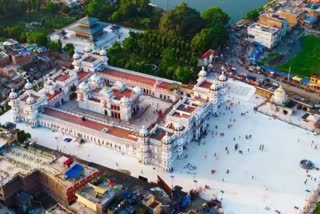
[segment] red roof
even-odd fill
[[[201,83],[199,87],[206,88],[206,89],[210,89],[210,88],[212,84],[212,83],[205,81],[202,83]]]
[[[88,74],[89,76],[89,72],[81,71],[80,70],[77,74],[79,80],[80,80],[87,76]]]
[[[119,78],[124,81],[129,80],[130,80],[139,84],[144,84],[152,86],[154,86],[156,82],[156,80],[151,78],[145,77],[139,75],[126,73],[124,72],[113,70],[112,70],[106,69],[108,70],[104,70],[102,73],[113,76],[117,78]],[[169,90],[172,85],[173,87],[173,84],[166,82],[159,82],[161,83],[156,86],[159,88],[165,89]]]
[[[40,97],[33,94],[31,94],[31,98],[32,97],[36,100],[40,98]],[[25,102],[28,97],[29,96],[26,96],[22,98],[21,101]]]
[[[57,81],[61,81],[62,82],[70,78],[70,75],[68,74],[60,74],[54,79]]]
[[[206,51],[201,57],[202,59],[209,58],[210,55],[213,54],[214,54],[214,50],[210,49]]]
[[[46,108],[43,112],[43,114],[60,119],[61,120],[65,121],[85,127],[91,129],[98,131],[102,131],[103,129],[107,129],[107,133],[118,137],[136,141],[137,140],[136,138],[129,136],[133,133],[131,131],[117,127],[113,126],[109,126],[98,122],[93,121],[88,119],[84,120],[80,117],[75,116],[70,114],[55,110]]]
[[[116,99],[120,100],[123,96],[124,97],[130,98],[132,95],[132,91],[128,89],[127,89],[123,91],[122,92],[116,89],[113,89],[113,94],[116,98]]]
[[[58,95],[62,93],[63,92],[56,92],[52,95],[50,94],[46,94],[46,95],[48,99],[48,101],[49,101],[58,96]]]
[[[73,163],[73,158],[70,157],[70,159],[69,157],[66,161],[65,160],[63,164],[65,165],[69,165]]]

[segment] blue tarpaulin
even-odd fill
[[[83,172],[84,168],[78,164],[76,164],[72,166],[69,170],[65,172],[64,176],[67,178],[71,178],[72,179],[77,177]]]
[[[310,16],[307,17],[303,20],[306,22],[312,23],[316,21],[316,19],[314,17]]]
[[[280,75],[284,77],[288,77],[289,75],[289,78],[293,78],[295,76],[294,74],[290,74],[282,71],[277,70],[273,68],[265,66],[261,66],[261,68],[268,72],[273,72],[275,74]]]
[[[310,80],[306,78],[302,78],[301,82],[305,84],[309,84],[310,82]]]

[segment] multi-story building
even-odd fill
[[[24,148],[18,146],[10,147],[3,151],[0,159],[0,200],[5,202],[6,205],[10,206],[15,205],[17,192],[27,192],[33,194],[40,191],[45,191],[47,192],[60,203],[66,206],[72,203],[76,200],[76,192],[88,183],[98,177],[99,171],[93,168],[79,164],[70,158],[64,157],[57,157],[51,154],[39,150]]]
[[[278,28],[266,26],[255,23],[254,23],[247,27],[247,29],[248,37],[249,41],[254,42],[252,41],[257,42],[266,47],[270,49],[274,47],[278,44],[281,39],[281,33],[279,29]]]
[[[33,127],[41,126],[73,136],[77,138],[96,143],[137,158],[140,163],[156,165],[167,171],[172,170],[172,162],[183,155],[184,146],[194,140],[198,140],[207,130],[207,119],[210,114],[215,114],[218,108],[223,102],[226,91],[226,76],[222,73],[217,80],[207,80],[207,74],[204,68],[200,71],[198,82],[192,90],[184,91],[179,82],[169,80],[109,66],[104,50],[99,55],[86,51],[81,58],[77,52],[74,56],[74,69],[58,72],[47,81],[41,91],[37,92],[32,90],[32,85],[29,81],[25,87],[26,91],[19,98],[15,92],[10,93],[10,102],[15,122],[27,122]],[[69,101],[72,96],[77,96],[76,100]],[[89,57],[95,60],[85,60]],[[100,70],[102,64],[104,69]]]

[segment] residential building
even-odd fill
[[[261,25],[256,23],[254,23],[247,27],[248,38],[250,42],[257,42],[266,47],[270,49],[274,47],[278,44],[281,39],[281,32],[279,28],[272,27],[268,26]]]

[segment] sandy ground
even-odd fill
[[[234,104],[229,111],[225,107],[221,107],[221,115],[216,118],[210,118],[210,133],[199,142],[195,142],[189,145],[186,152],[187,158],[175,161],[173,174],[165,173],[151,166],[142,166],[136,159],[91,143],[79,144],[75,142],[67,143],[62,140],[66,137],[43,128],[33,129],[19,122],[18,127],[23,128],[32,133],[33,138],[37,139],[39,144],[54,149],[60,149],[65,152],[109,167],[130,170],[133,176],[143,175],[151,180],[155,180],[157,175],[161,176],[171,185],[180,185],[187,191],[194,188],[203,188],[207,185],[211,188],[202,192],[201,196],[207,199],[214,197],[222,198],[223,208],[226,214],[233,213],[239,214],[244,213],[248,214],[273,213],[277,210],[283,213],[299,213],[307,199],[319,183],[319,171],[313,170],[308,173],[299,167],[299,160],[304,159],[311,159],[318,167],[320,162],[319,150],[314,149],[317,144],[320,149],[319,138],[312,133],[253,111],[253,107],[259,100],[253,93],[253,88],[244,84],[230,81],[230,99]],[[11,111],[0,117],[0,122],[12,121]],[[251,139],[246,139],[244,135],[252,135]],[[235,144],[238,144],[238,150],[235,152]],[[263,151],[258,148],[264,144]],[[216,170],[213,175],[210,170]],[[192,170],[190,165],[197,168]],[[243,117],[240,113],[246,113]],[[243,154],[238,153],[240,149]],[[219,135],[224,132],[224,136]],[[189,163],[189,167],[184,167]],[[228,128],[231,123],[232,127]]]

